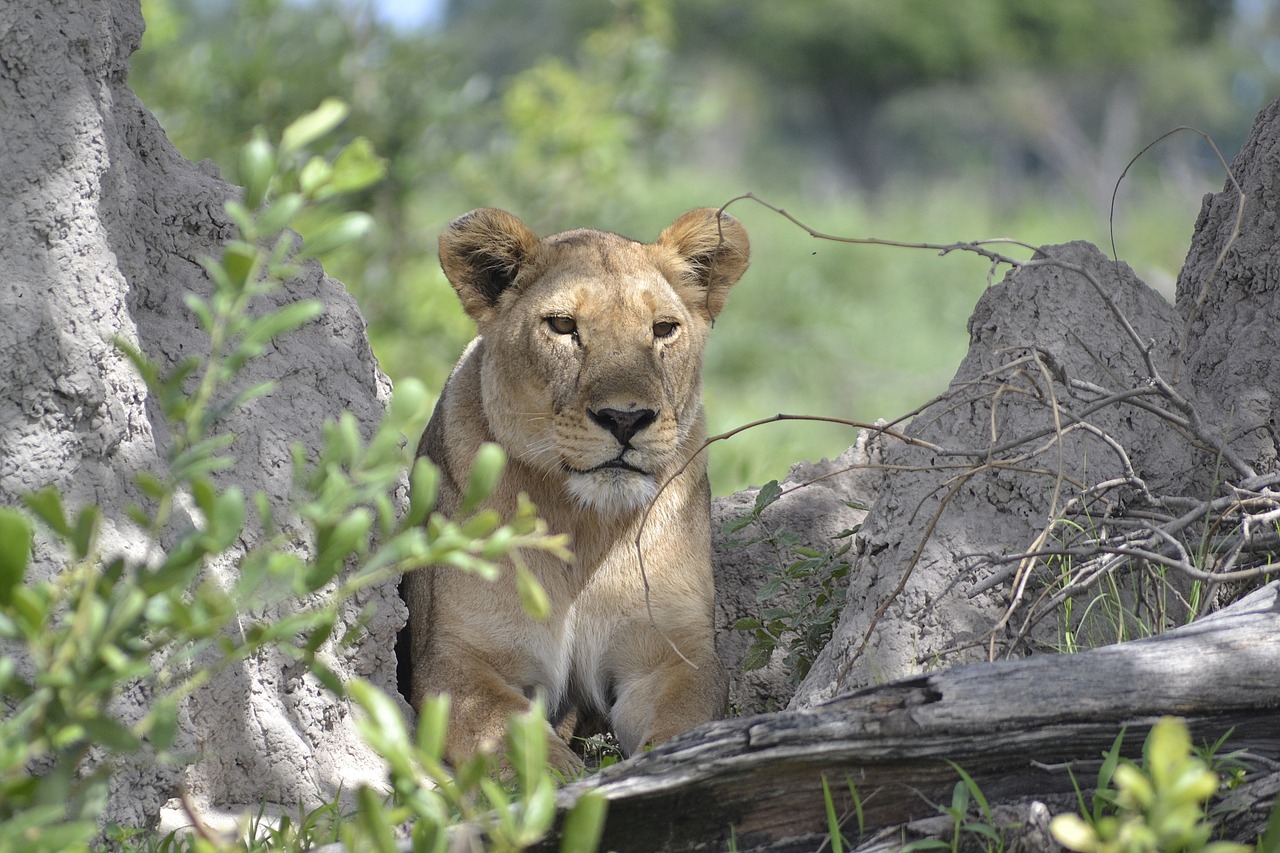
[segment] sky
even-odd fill
[[[374,0],[374,4],[380,18],[392,24],[409,28],[425,25],[433,25],[438,24],[443,14],[445,0]]]

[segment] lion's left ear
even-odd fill
[[[713,321],[726,304],[729,289],[737,282],[748,267],[750,248],[747,233],[737,219],[714,208],[699,208],[686,213],[662,232],[656,244],[673,250],[680,260],[683,276],[696,282],[699,287],[695,305],[704,307]]]

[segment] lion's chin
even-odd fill
[[[643,510],[657,494],[657,485],[652,476],[640,472],[617,468],[601,468],[588,473],[572,473],[567,482],[569,492],[580,505],[603,516],[618,516]]]

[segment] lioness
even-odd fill
[[[528,708],[536,691],[544,692],[558,737],[549,738],[549,761],[566,774],[582,765],[565,740],[587,720],[613,731],[628,754],[722,715],[727,679],[714,645],[708,482],[702,453],[659,495],[659,490],[706,438],[700,371],[709,328],[748,264],[749,238],[736,219],[708,208],[685,213],[650,245],[588,228],[539,238],[515,216],[484,208],[453,221],[439,240],[442,267],[478,331],[449,378],[418,449],[441,469],[438,510],[451,514],[459,504],[474,456],[483,442],[497,442],[508,452],[509,464],[488,505],[509,518],[521,492],[529,496],[553,531],[569,534],[575,559],[570,565],[542,552],[523,557],[550,597],[551,618],[539,623],[523,613],[512,571],[493,583],[451,568],[406,575],[411,703],[418,709],[427,694],[448,692],[453,700],[445,753],[454,761],[501,746],[506,718]],[[651,624],[634,543],[645,508],[656,498],[641,540],[652,603]]]

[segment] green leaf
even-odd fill
[[[510,526],[504,526],[494,531],[484,542],[479,553],[481,559],[489,561],[496,561],[507,557],[513,549],[513,544],[517,535]]]
[[[317,534],[317,553],[313,567],[306,577],[307,591],[316,591],[330,581],[341,569],[344,561],[353,554],[363,554],[367,552],[369,535],[375,519],[373,513],[366,507],[357,507],[331,527],[320,529]]]
[[[1167,789],[1171,788],[1191,753],[1191,739],[1186,724],[1179,719],[1166,717],[1160,720],[1152,727],[1144,744],[1144,759],[1150,775],[1157,789]]]
[[[749,647],[744,657],[742,665],[744,671],[753,671],[763,668],[769,664],[772,656],[772,648],[768,647],[756,642]]]
[[[23,586],[18,586],[11,589],[11,601],[12,615],[19,630],[29,637],[44,631],[51,616],[48,587],[39,586],[34,588]]]
[[[263,132],[258,131],[250,141],[241,147],[239,155],[238,178],[245,190],[245,205],[251,209],[256,209],[266,197],[276,168],[275,153]]]
[[[172,745],[176,735],[178,720],[178,704],[176,699],[170,696],[159,698],[150,713],[151,725],[149,736],[149,741],[155,749],[161,752],[167,751]]]
[[[9,656],[0,657],[0,695],[4,694],[8,685],[16,673],[16,663],[14,658]],[[0,761],[0,772],[8,768]]]
[[[420,525],[435,507],[436,502],[439,477],[439,470],[427,457],[421,457],[415,460],[410,477],[410,507],[406,519],[407,525]]]
[[[549,598],[545,590],[532,573],[525,566],[518,566],[516,576],[517,588],[522,607],[526,614],[538,621],[545,621],[551,617],[551,606]]]
[[[462,534],[470,539],[477,540],[490,536],[501,526],[502,520],[501,516],[496,510],[486,509],[478,512],[465,522],[461,527]]]
[[[159,500],[165,493],[165,484],[159,478],[152,474],[146,471],[135,474],[135,482],[141,492],[147,497],[153,500]]]
[[[762,485],[757,495],[754,506],[754,512],[757,514],[778,500],[782,493],[782,490],[777,480],[772,480]]]
[[[1280,794],[1277,794],[1265,830],[1259,838],[1256,849],[1258,853],[1280,853]]]
[[[1092,806],[1092,812],[1095,823],[1100,820],[1109,801],[1104,793],[1111,785],[1112,779],[1120,759],[1122,743],[1128,728],[1122,726],[1109,750],[1103,754],[1103,762],[1099,769]]]
[[[183,299],[185,305],[196,317],[205,333],[211,331],[214,327],[214,319],[213,314],[207,302],[196,293],[189,292],[184,294]]]
[[[322,257],[347,245],[361,240],[371,232],[375,224],[374,219],[367,213],[357,211],[342,214],[322,226],[304,241],[302,249],[298,256],[299,260]]]
[[[318,661],[311,661],[309,665],[312,673],[326,689],[336,696],[341,697],[345,695],[344,685],[341,679],[334,670]]]
[[[583,793],[565,816],[561,837],[560,853],[594,853],[598,850],[604,827],[608,804],[606,796],[599,789],[592,789]]]
[[[170,461],[171,475],[178,481],[189,481],[231,466],[235,461],[219,454],[233,445],[237,437],[234,433],[227,433],[199,440]]]
[[[499,482],[506,465],[506,453],[498,444],[486,443],[481,446],[472,462],[467,491],[457,511],[457,517],[466,517],[489,497]]]
[[[302,211],[305,204],[305,199],[301,194],[296,192],[281,195],[259,213],[256,222],[258,231],[265,239],[287,228]]]
[[[248,245],[245,241],[256,241],[256,229],[253,214],[247,206],[236,200],[230,200],[224,203],[224,210],[235,225],[242,240],[239,245],[243,247]]]
[[[450,698],[447,693],[425,698],[419,713],[417,737],[416,738],[418,748],[431,759],[437,761],[442,760],[450,710]]]
[[[275,524],[270,499],[266,493],[262,491],[257,491],[254,496],[254,500],[260,527],[268,535],[275,531]]]
[[[387,173],[387,164],[385,160],[377,156],[372,143],[366,137],[358,137],[343,148],[334,161],[330,176],[324,186],[318,188],[316,198],[325,199],[338,195],[363,190],[381,181]]]
[[[315,196],[320,189],[332,179],[335,169],[321,156],[312,156],[301,170],[298,177],[299,186],[305,196]]]
[[[49,486],[23,498],[26,504],[53,532],[65,538],[70,536],[71,531],[64,512],[60,494],[56,488]]]
[[[843,853],[844,845],[844,840],[840,830],[840,822],[825,774],[822,774],[821,778],[826,818],[829,837],[833,853]]]
[[[233,397],[218,405],[210,408],[206,419],[208,423],[216,423],[220,421],[229,413],[245,405],[249,402],[259,397],[270,394],[275,390],[276,384],[272,379],[244,388]]]
[[[431,399],[426,387],[420,380],[410,377],[397,382],[388,412],[388,421],[402,430],[408,427],[424,425],[431,411]]]
[[[297,329],[320,317],[324,312],[324,304],[318,300],[300,300],[256,319],[245,333],[241,345],[254,348],[254,355],[258,354],[263,346],[279,336]]]
[[[105,717],[95,717],[81,721],[85,731],[93,742],[115,752],[126,754],[136,752],[141,746],[140,741],[129,729],[116,721]]]
[[[99,513],[97,506],[86,506],[77,514],[75,526],[71,538],[74,556],[78,559],[85,559],[91,553],[96,532]]]
[[[361,678],[353,678],[346,686],[352,699],[365,713],[364,717],[356,721],[362,731],[371,730],[377,732],[377,739],[382,741],[386,746],[406,754],[411,748],[404,720],[399,710],[389,697],[376,687]]]
[[[337,614],[331,611],[317,617],[319,621],[311,630],[307,638],[304,648],[309,654],[314,655],[324,643],[333,633],[336,623]]]
[[[373,788],[362,786],[358,791],[358,821],[364,831],[360,839],[360,849],[372,851],[376,853],[395,853],[399,848],[393,829],[394,821],[390,820],[387,811],[386,805]]]
[[[522,828],[516,839],[517,843],[532,845],[545,836],[550,829],[555,817],[555,787],[551,779],[542,768],[545,764],[540,766],[540,776],[533,785],[532,790],[525,795],[521,816]],[[541,733],[544,742],[547,734]]]
[[[7,607],[12,601],[13,590],[22,583],[30,557],[33,532],[30,520],[21,512],[12,508],[0,508],[0,606]]]
[[[389,536],[394,528],[396,516],[396,509],[391,499],[387,494],[379,492],[372,496],[372,501],[377,511],[376,513],[379,523],[379,537]],[[401,469],[397,466],[395,470],[398,474]]]
[[[727,521],[722,525],[722,534],[729,535],[738,532],[751,525],[756,520],[750,515],[745,515],[734,518]]]
[[[343,412],[335,426],[335,449],[339,454],[337,458],[345,465],[354,468],[357,464],[363,445],[362,437],[359,424],[350,412]]]
[[[130,341],[122,336],[112,337],[112,343],[133,365],[149,389],[154,390],[160,387],[160,373],[158,365],[143,353]]]
[[[315,110],[300,117],[290,124],[283,132],[280,147],[281,156],[292,156],[321,137],[330,132],[345,120],[349,112],[349,107],[338,98],[326,98]]]
[[[223,251],[220,263],[227,275],[232,288],[237,291],[241,290],[256,277],[256,264],[259,257],[255,246],[239,241],[229,241],[223,245]]]
[[[238,487],[233,486],[215,499],[211,515],[208,520],[209,550],[214,553],[220,552],[231,546],[239,537],[243,528],[245,505],[243,494]]]
[[[143,571],[139,576],[139,583],[146,595],[156,595],[167,590],[184,589],[191,583],[200,567],[206,552],[193,538],[184,538],[170,550],[166,558],[154,572]]]
[[[959,765],[949,759],[947,762],[960,776],[964,784],[974,799],[979,805],[983,817],[989,821],[992,819],[990,807],[986,798],[981,789],[968,773]]]
[[[212,482],[206,478],[201,477],[192,479],[190,486],[192,498],[197,507],[206,519],[212,516],[217,498],[217,494]]]

